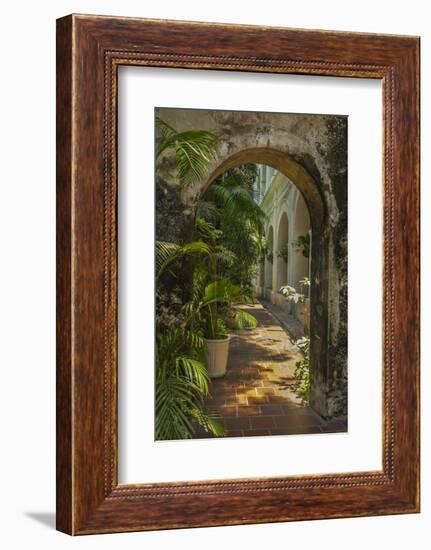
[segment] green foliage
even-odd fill
[[[310,379],[309,356],[309,348],[310,340],[308,337],[304,337],[296,341],[296,344],[300,350],[304,353],[304,357],[299,361],[295,363],[295,370],[294,374],[295,378],[295,385],[294,390],[301,399],[303,404],[308,404],[310,392]]]
[[[295,378],[295,391],[297,395],[301,398],[303,404],[308,404],[309,400],[310,388],[310,380],[309,361],[309,357],[305,357],[299,361],[295,363],[295,370],[294,374]]]
[[[228,253],[215,245],[211,246],[200,240],[181,245],[160,241],[156,242],[156,281],[160,278],[176,260],[191,255],[201,260],[197,267],[192,301],[183,307],[184,314],[181,319],[181,327],[166,327],[166,311],[163,320],[159,315],[156,343],[156,439],[181,439],[194,437],[196,423],[200,424],[205,430],[216,436],[225,435],[223,424],[218,414],[204,412],[203,401],[208,394],[210,381],[203,361],[203,342],[201,334],[216,337],[227,332],[224,318],[231,304],[251,299],[242,288],[232,284],[227,280],[215,280],[206,285],[208,274],[206,269],[210,269],[213,263],[221,260],[218,255],[229,257]],[[207,222],[201,221],[199,230],[213,244],[217,239],[217,230]],[[256,319],[233,308],[235,318],[240,326],[247,324],[256,326]]]
[[[263,233],[263,226],[266,216],[257,203],[253,199],[252,193],[237,175],[235,174],[223,178],[220,182],[214,183],[209,192],[213,195],[216,202],[222,210],[223,216],[228,218],[229,222],[233,222],[239,217],[243,223],[247,221],[253,229],[260,233]]]
[[[224,430],[219,419],[214,414],[208,415],[203,411],[203,398],[208,395],[210,381],[205,366],[202,361],[203,353],[203,341],[200,335],[186,328],[179,328],[163,333],[158,332],[156,339],[156,423],[155,427],[156,439],[182,439],[194,437],[195,429],[195,422],[199,424],[207,431],[216,435],[224,435]]]
[[[213,227],[213,245],[218,244],[222,253],[218,256],[221,261],[218,267],[221,276],[228,276],[234,283],[245,287],[250,286],[253,278],[256,274],[258,265],[265,242],[263,235],[264,224],[266,216],[253,197],[253,184],[257,171],[256,165],[243,165],[227,172],[218,178],[209,188],[198,204],[197,215],[197,228],[199,232],[202,219]],[[198,236],[207,242],[205,237],[200,231]],[[229,255],[229,261],[226,260]]]
[[[195,423],[199,424],[206,430],[216,436],[224,435],[224,429],[220,418],[215,413],[206,413],[203,408],[203,401],[209,391],[209,377],[203,362],[203,342],[202,335],[211,338],[216,338],[226,334],[226,321],[229,315],[233,316],[239,327],[256,326],[257,322],[253,316],[233,305],[249,301],[253,298],[242,288],[225,279],[206,282],[208,275],[201,265],[196,274],[192,300],[183,306],[184,316],[183,326],[171,330],[157,331],[156,346],[157,353],[156,360],[157,365],[156,378],[156,439],[178,439],[191,438],[195,432]],[[178,253],[177,247],[162,246],[159,264],[162,270],[166,268],[172,256]]]
[[[192,300],[184,306],[186,318],[193,328],[203,334],[205,338],[214,339],[220,338],[225,336],[227,332],[226,324],[232,321],[240,328],[257,326],[257,321],[254,316],[237,307],[236,304],[254,301],[248,290],[233,284],[227,279],[215,280],[207,284],[202,284],[202,279],[197,279],[194,286],[194,291]]]
[[[256,164],[245,164],[234,167],[225,173],[225,177],[231,175],[235,175],[250,192],[253,192],[254,188],[254,184],[258,176],[258,168]]]
[[[201,240],[180,244],[158,240],[156,244],[156,281],[157,305],[156,368],[156,439],[181,439],[193,437],[197,425],[201,425],[208,432],[218,436],[226,434],[220,416],[204,411],[204,398],[208,395],[210,382],[203,360],[203,341],[201,335],[190,329],[182,312],[183,306],[178,294],[164,283],[167,274],[174,279],[178,269],[180,260],[209,255],[210,249],[206,243]],[[157,160],[171,153],[175,162],[179,177],[181,187],[187,186],[202,178],[218,151],[218,137],[209,132],[196,130],[178,132],[158,117],[156,122],[159,135],[157,155]]]
[[[249,289],[252,275],[264,245],[263,230],[265,215],[253,198],[253,185],[257,172],[256,166],[248,165],[236,168],[217,179],[198,203],[193,237],[191,242],[177,243],[158,240],[156,244],[156,291],[157,295],[156,376],[156,439],[181,439],[194,437],[198,425],[213,435],[222,437],[226,433],[221,418],[212,411],[205,410],[205,400],[209,393],[211,384],[204,362],[203,337],[216,338],[227,334],[228,327],[243,328],[257,326],[256,318],[239,306],[254,300]],[[181,189],[203,178],[218,153],[218,137],[209,132],[198,130],[179,132],[158,117],[156,121],[158,134],[157,161],[172,159],[177,169]],[[179,282],[184,285],[183,277],[188,268],[191,276],[187,294],[174,287]]]
[[[192,242],[181,245],[174,243],[162,241],[156,241],[156,283],[164,272],[166,271],[167,267],[178,259],[185,256],[200,254],[209,254],[210,250],[207,244],[201,241]]]
[[[309,257],[310,249],[310,234],[308,233],[304,235],[300,235],[296,240],[292,242],[292,246],[294,250],[298,252],[302,252],[303,256],[307,258]]]
[[[218,156],[218,137],[214,134],[210,132],[201,130],[191,130],[183,132],[178,132],[159,117],[156,117],[156,126],[159,132],[161,139],[157,152],[157,158],[159,158],[167,151],[173,152],[181,184],[184,188],[200,180],[206,173],[210,164]]]
[[[289,249],[287,244],[284,244],[277,252],[277,256],[281,258],[287,263],[288,259]]]
[[[231,307],[231,311],[233,319],[233,327],[238,329],[251,328],[257,328],[258,323],[255,317],[251,314],[240,308],[236,307]]]
[[[192,413],[191,413],[193,417],[207,432],[212,434],[217,437],[225,436],[227,432],[223,422],[219,415],[213,411],[206,414],[198,409],[194,409]]]
[[[197,238],[205,242],[210,250],[209,256],[199,258],[195,267],[192,299],[184,308],[185,314],[194,327],[198,327],[206,337],[211,339],[223,337],[227,334],[227,326],[242,328],[248,326],[256,326],[257,322],[253,316],[242,310],[235,307],[235,304],[251,302],[253,298],[248,284],[238,275],[237,266],[244,265],[244,247],[237,245],[245,240],[253,242],[257,246],[250,261],[255,264],[260,251],[257,231],[263,231],[263,218],[262,213],[245,186],[241,186],[238,175],[234,174],[218,183],[213,185],[214,189],[199,203],[196,224]]]

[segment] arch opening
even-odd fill
[[[306,293],[305,304],[289,304],[288,311],[301,321],[310,338],[309,358],[310,362],[310,405],[324,418],[328,413],[328,379],[330,375],[330,367],[328,363],[328,329],[329,317],[328,288],[329,242],[325,201],[316,182],[307,170],[287,153],[269,148],[252,148],[237,152],[220,163],[203,183],[201,189],[203,194],[222,173],[239,166],[249,164],[261,165],[287,178],[296,193],[296,200],[291,222],[286,211],[273,223],[268,223],[266,235],[267,243],[267,253],[256,280],[257,294],[277,306],[286,305],[286,299],[279,291],[280,287],[287,284],[300,287],[300,281],[309,278],[312,284],[309,289],[300,288],[296,289]],[[300,237],[308,238],[310,243],[308,253],[304,254],[302,250],[293,250],[292,242]],[[277,256],[283,246],[288,258]],[[256,192],[262,194],[262,187],[258,184]],[[311,247],[311,235],[314,240]]]
[[[270,148],[263,148],[262,147],[245,149],[235,153],[224,160],[214,168],[201,187],[196,193],[204,193],[214,180],[223,173],[234,167],[247,164],[258,164],[267,166],[281,173],[292,181],[298,189],[302,196],[310,213],[310,218],[313,232],[320,231],[326,219],[326,208],[324,199],[316,182],[308,171],[290,155],[282,151]]]

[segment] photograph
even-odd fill
[[[57,20],[57,218],[56,227],[57,319],[56,529],[77,535],[359,517],[420,512],[419,364],[420,212],[419,206],[420,36],[394,34],[393,21],[360,19],[355,32],[341,32],[327,20],[295,28],[277,12],[273,27],[260,17],[254,24],[181,20],[70,14]]]
[[[165,440],[334,433],[347,431],[347,265],[348,251],[347,228],[347,152],[348,116],[340,114],[283,113],[156,107],[154,115],[155,147],[155,325],[156,329],[155,392],[155,440]],[[331,187],[325,181],[325,174],[331,174]]]
[[[430,548],[431,492],[430,398],[431,358],[431,234],[431,164],[423,153],[431,150],[431,30],[428,2],[367,1],[247,2],[217,1],[57,0],[53,2],[7,2],[3,4],[2,160],[1,269],[2,372],[1,539],[4,550],[128,550],[213,550],[291,546],[301,550],[365,550],[381,544],[391,550]]]
[[[420,0],[267,2],[216,1],[60,0],[44,2],[19,1],[2,3],[3,78],[0,90],[2,145],[0,310],[2,334],[0,539],[5,550],[207,550],[290,548],[301,550],[367,550],[381,545],[391,550],[423,550],[431,547],[431,399],[423,395],[431,385],[431,192],[431,43],[430,4]]]

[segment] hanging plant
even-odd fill
[[[305,258],[309,258],[310,250],[310,234],[308,233],[304,235],[300,235],[296,240],[292,242],[292,246],[296,252],[301,252],[302,254]]]
[[[269,263],[273,264],[273,252],[268,252],[266,256],[267,259]]]
[[[277,255],[277,256],[281,258],[287,263],[288,261],[288,246],[289,245],[285,244],[278,250]]]

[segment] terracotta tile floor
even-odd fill
[[[212,381],[211,397],[207,402],[207,407],[217,411],[222,417],[230,437],[270,435],[303,434],[346,431],[346,420],[340,419],[327,423],[308,406],[302,406],[301,401],[293,392],[295,362],[301,358],[300,352],[296,349],[287,333],[272,314],[259,303],[242,307],[258,318],[259,326],[255,329],[233,331],[230,345],[229,360],[226,376]],[[198,433],[195,437],[205,437],[204,433]]]

